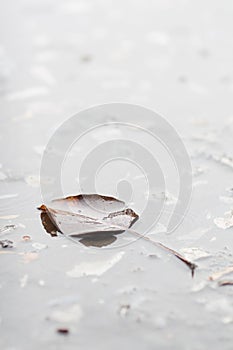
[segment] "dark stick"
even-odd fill
[[[178,252],[173,249],[172,249],[157,241],[155,241],[146,236],[143,235],[131,229],[128,229],[129,232],[149,242],[155,246],[158,247],[162,248],[172,254],[187,265],[190,268],[192,277],[194,276],[195,268],[196,270],[197,266],[196,264],[191,262]]]

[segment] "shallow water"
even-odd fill
[[[232,3],[226,0],[220,9],[217,1],[187,3],[183,1],[162,1],[143,3],[139,1],[119,1],[114,3],[107,1],[35,1],[19,0],[0,4],[0,99],[1,119],[0,218],[0,238],[14,241],[14,248],[0,248],[1,268],[0,295],[0,344],[2,350],[47,349],[92,349],[96,347],[103,349],[133,348],[138,349],[232,349],[233,333],[233,286],[218,286],[218,281],[233,279],[232,273],[213,281],[208,276],[233,265],[233,228],[221,229],[213,221],[232,209],[232,138],[233,130],[232,107],[232,61],[233,57],[232,34]],[[160,149],[147,137],[145,144],[161,158],[170,180],[165,211],[158,224],[149,231],[149,237],[180,251],[198,265],[194,278],[185,264],[166,252],[126,232],[101,248],[73,242],[62,235],[52,237],[44,231],[37,208],[42,202],[39,174],[42,155],[47,143],[54,132],[65,120],[82,109],[93,105],[113,101],[128,102],[146,106],[160,112],[178,130],[189,152],[193,168],[193,193],[189,210],[183,222],[175,232],[169,235],[165,231],[168,215],[172,210],[177,184],[171,180],[174,170]],[[147,187],[141,170],[123,162],[101,169],[97,184],[97,192],[123,199],[138,213],[142,212],[147,202]],[[114,128],[95,131],[76,145],[68,155],[64,166],[63,181],[65,195],[78,194],[81,190],[76,179],[84,152],[101,143],[121,136],[124,132],[131,138],[142,139],[133,131]],[[150,207],[152,216],[162,193],[154,191],[151,200],[155,207]],[[56,333],[59,328],[70,329],[67,335]],[[114,121],[114,116],[108,114],[106,121]],[[64,139],[70,130],[64,130]],[[140,230],[140,221],[134,228]],[[131,156],[129,148],[125,155]],[[82,127],[88,126],[87,119]]]

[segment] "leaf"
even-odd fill
[[[125,207],[125,203],[113,197],[102,196],[97,194],[87,194],[67,197],[63,199],[57,199],[52,201],[49,206],[42,205],[38,209],[42,211],[41,216],[42,223],[47,232],[54,236],[58,232],[75,237],[85,237],[98,235],[99,236],[122,233],[133,225],[134,222],[138,219],[138,215],[131,209]]]
[[[46,231],[53,236],[60,232],[70,237],[77,237],[81,238],[80,243],[89,246],[101,247],[112,243],[116,240],[114,235],[122,233],[126,231],[136,236],[149,242],[155,246],[165,250],[173,255],[188,266],[193,277],[197,265],[186,259],[183,255],[159,242],[153,240],[129,228],[138,220],[139,216],[130,208],[125,208],[125,203],[113,197],[109,197],[96,194],[85,194],[83,195],[71,196],[64,198],[51,201],[50,206],[42,205],[37,209],[42,210],[41,217],[42,223]]]

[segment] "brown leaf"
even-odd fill
[[[50,234],[52,237],[57,236],[57,232],[59,232],[59,229],[55,225],[50,218],[50,217],[47,213],[45,208],[45,211],[41,213],[40,217],[41,219],[42,224],[46,232]]]
[[[61,199],[57,199],[52,201],[49,206],[41,205],[38,209],[42,211],[41,218],[44,227],[48,233],[60,232],[69,236],[83,238],[79,241],[86,246],[93,246],[100,247],[105,246],[114,242],[116,234],[122,233],[127,230],[130,233],[149,242],[155,246],[166,250],[188,266],[193,277],[197,265],[191,262],[178,252],[131,229],[129,228],[140,218],[133,210],[125,207],[125,203],[113,197],[109,197],[96,194],[87,194],[83,195],[71,196]]]
[[[138,219],[138,215],[131,209],[125,207],[125,203],[113,197],[102,196],[97,194],[86,195],[71,196],[63,199],[57,199],[52,201],[49,206],[41,205],[38,209],[42,211],[41,217],[42,223],[47,232],[51,233],[60,232],[75,237],[83,237],[107,234],[118,234],[123,232],[133,225],[134,222]]]

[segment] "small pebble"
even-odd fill
[[[65,335],[68,335],[69,333],[69,329],[65,328],[58,328],[57,331],[57,333]]]
[[[31,237],[28,235],[24,235],[23,237],[22,235],[22,240],[27,241],[31,240]]]

